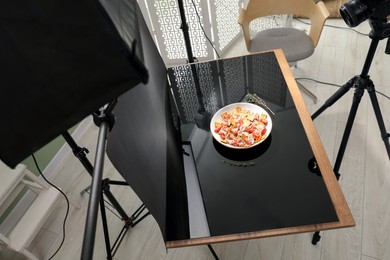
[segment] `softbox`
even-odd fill
[[[28,1],[24,0],[2,1],[0,5],[0,60],[2,64],[0,72],[0,110],[2,114],[0,132],[0,159],[12,168],[31,154],[99,108],[141,82],[146,82],[148,77],[144,67],[136,16],[134,16],[134,26],[125,28],[126,42],[99,1],[87,0]],[[136,13],[136,1],[127,1],[128,8]]]

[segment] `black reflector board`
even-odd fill
[[[189,232],[187,198],[180,134],[173,121],[170,105],[170,96],[168,90],[166,68],[155,44],[146,25],[140,15],[139,19],[142,47],[145,65],[149,73],[149,80],[147,84],[140,84],[130,90],[120,97],[113,111],[116,118],[115,124],[108,136],[107,154],[114,166],[129,184],[154,217],[160,227],[164,240],[189,238]],[[117,1],[115,5],[108,2],[105,5],[110,15],[114,17],[113,21],[119,19],[118,24],[126,25],[126,1]]]

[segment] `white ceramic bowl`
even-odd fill
[[[272,120],[269,114],[266,110],[259,106],[251,103],[241,102],[243,103],[234,103],[226,106],[217,111],[212,118],[210,124],[210,130],[214,138],[221,144],[227,147],[235,149],[246,149],[251,148],[258,145],[263,142],[264,142],[271,132],[272,128]],[[215,127],[215,122],[221,121],[221,115],[225,112],[229,112],[234,111],[236,107],[240,107],[246,110],[248,110],[254,113],[265,114],[267,115],[267,119],[268,123],[266,127],[267,130],[264,138],[251,146],[239,147],[235,146],[222,142],[221,141],[220,135],[214,131]]]

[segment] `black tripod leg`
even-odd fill
[[[321,238],[320,233],[321,232],[317,231],[313,234],[312,243],[314,245],[315,245],[319,242]]]
[[[219,260],[219,259],[216,253],[213,248],[210,244],[207,244],[207,245],[213,256],[215,260]]]
[[[334,168],[334,171],[336,175],[337,179],[339,179],[339,171],[344,154],[348,141],[352,128],[354,120],[356,116],[357,110],[362,97],[364,93],[364,86],[358,86],[356,89],[354,94],[352,106],[350,112],[344,132],[340,146],[337,156]]]
[[[107,254],[107,259],[110,260],[112,259],[112,257],[110,245],[109,233],[108,228],[106,214],[104,202],[103,194],[101,194],[100,206],[102,222],[103,229],[105,241],[106,250]]]
[[[384,142],[388,154],[389,160],[390,158],[390,150],[389,139],[390,135],[386,130],[384,122],[380,109],[375,91],[374,85],[370,85],[367,89],[368,89],[368,91],[373,108],[378,124],[381,134],[382,139]]]
[[[109,180],[109,184],[115,185],[128,186],[130,185],[126,182],[124,181],[121,181]]]
[[[353,87],[355,81],[355,77],[354,77],[345,84],[329,98],[325,102],[312,116],[313,121],[316,117],[317,117],[324,111],[331,106],[338,100]]]
[[[344,154],[347,144],[351,131],[354,120],[356,116],[357,110],[362,97],[364,93],[364,87],[363,85],[359,85],[355,91],[352,106],[350,112],[344,132],[340,146],[336,160],[334,168],[334,172],[337,179],[338,181],[340,176],[340,175],[339,171]],[[317,244],[320,240],[321,236],[319,231],[316,231],[313,236],[312,241],[313,245]]]
[[[105,179],[104,181],[103,179],[103,185],[102,189],[106,198],[107,198],[115,209],[119,214],[124,221],[127,222],[130,218],[113,195],[110,190],[110,186],[109,185],[110,181],[109,179]]]
[[[139,217],[142,212],[146,209],[146,206],[143,204],[132,214],[131,219],[131,227],[134,227],[145,218],[149,215],[150,215],[150,212],[148,211],[140,217]]]

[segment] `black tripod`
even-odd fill
[[[100,209],[107,255],[107,259],[111,260],[115,254],[129,228],[133,227],[151,213],[148,212],[139,217],[146,208],[143,204],[129,217],[123,209],[110,190],[110,184],[126,186],[129,185],[123,181],[113,181],[107,178],[102,181],[102,176],[107,130],[113,127],[115,119],[112,111],[117,101],[113,101],[104,108],[93,114],[94,122],[100,128],[94,168],[86,156],[89,151],[85,148],[79,147],[68,132],[64,132],[62,135],[71,148],[74,154],[92,177],[92,183],[90,187],[91,190],[85,229],[83,247],[81,259],[92,259],[94,245],[97,217],[98,204],[100,204]],[[112,247],[110,243],[105,206],[103,193],[111,205],[118,213],[124,223],[123,227]]]
[[[380,109],[377,98],[374,85],[368,74],[369,70],[377,48],[379,41],[383,39],[388,38],[385,54],[390,54],[390,26],[387,22],[387,20],[375,20],[369,19],[371,29],[369,36],[372,40],[370,46],[361,74],[354,77],[345,84],[334,94],[311,116],[313,120],[321,114],[326,109],[332,105],[353,87],[355,87],[355,89],[352,106],[349,115],[335,163],[334,170],[337,180],[339,179],[340,175],[339,171],[343,157],[351,131],[358,107],[365,90],[368,91],[373,108],[387,152],[389,158],[390,160],[390,150],[389,139],[390,135],[386,130],[382,115]],[[312,244],[315,244],[321,239],[318,231],[313,235]]]

